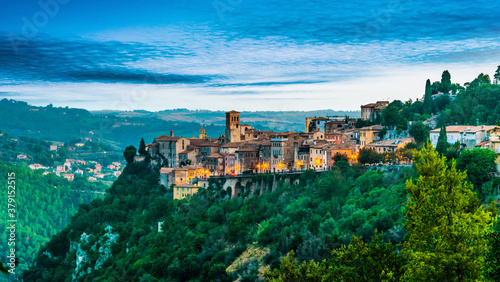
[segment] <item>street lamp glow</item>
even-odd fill
[[[299,167],[302,166],[302,162],[301,161],[297,161],[296,165]]]

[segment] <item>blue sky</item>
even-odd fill
[[[90,109],[157,110],[173,108],[239,110],[305,110],[324,109],[347,110],[359,109],[359,105],[382,99],[415,99],[422,96],[426,78],[438,81],[444,68],[450,70],[454,82],[465,83],[483,72],[492,74],[500,63],[500,3],[496,1],[456,1],[450,2],[431,0],[409,1],[324,1],[228,0],[130,1],[63,0],[35,1],[0,1],[0,96],[28,101],[33,104],[79,107]]]

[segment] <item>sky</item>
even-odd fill
[[[414,100],[423,96],[426,80],[439,81],[444,69],[450,71],[453,82],[462,84],[472,80],[480,73],[493,74],[500,63],[500,1],[483,1],[391,0],[385,1],[283,0],[147,0],[143,1],[121,0],[34,0],[12,1],[0,0],[0,97],[26,101],[34,105],[70,106],[92,110],[110,109],[129,110],[143,109],[154,111],[177,108],[223,110],[358,110],[360,105],[380,100]]]

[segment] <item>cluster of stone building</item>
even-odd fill
[[[194,183],[211,176],[232,176],[251,173],[275,173],[299,171],[307,169],[320,170],[329,170],[334,164],[334,155],[339,154],[345,155],[350,163],[357,162],[360,148],[368,148],[380,153],[396,152],[415,140],[405,131],[388,130],[382,137],[379,133],[385,127],[378,125],[356,128],[356,119],[347,117],[309,117],[305,119],[305,132],[286,132],[260,131],[247,124],[242,124],[239,112],[231,111],[226,113],[226,125],[225,134],[215,138],[208,138],[203,128],[200,129],[198,137],[176,137],[172,130],[169,136],[159,136],[146,146],[154,163],[162,166],[160,173],[160,182],[167,187],[174,187],[174,199],[184,198],[197,192],[198,188]],[[453,144],[458,141],[462,145],[462,149],[471,149],[476,147],[489,148],[500,154],[500,142],[494,126],[447,126],[448,143]],[[376,101],[378,102],[361,106],[361,119],[367,121],[375,121],[383,109],[388,106],[389,101]],[[439,134],[439,129],[430,131],[430,140],[435,147]]]
[[[174,198],[182,198],[192,193],[196,193],[197,187],[191,183],[210,176],[235,175],[250,173],[279,173],[309,169],[318,170],[329,170],[334,164],[334,156],[339,153],[346,156],[349,162],[353,163],[357,162],[359,149],[365,147],[371,148],[379,152],[394,152],[414,139],[410,137],[406,137],[387,140],[379,140],[378,133],[383,127],[378,125],[361,128],[355,128],[356,119],[347,117],[309,117],[305,119],[305,132],[286,132],[260,131],[247,124],[241,124],[240,113],[235,111],[226,112],[226,125],[225,134],[215,138],[208,138],[203,127],[199,132],[199,136],[188,138],[175,136],[172,130],[169,136],[164,135],[155,138],[153,142],[146,146],[155,164],[161,164],[161,183],[168,187],[175,185],[174,192]],[[389,102],[377,102],[375,107],[366,107],[364,119],[372,121]]]

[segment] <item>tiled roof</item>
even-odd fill
[[[176,141],[185,137],[172,137],[164,135],[160,136],[155,138],[155,142],[156,140],[167,141]]]

